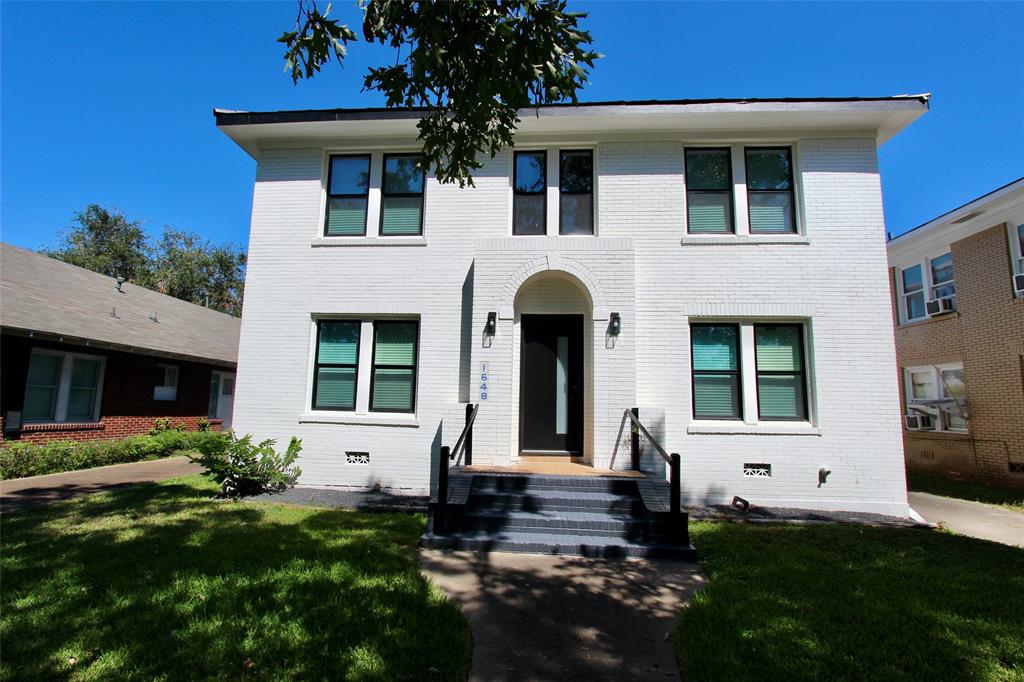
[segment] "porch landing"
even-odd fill
[[[531,474],[553,476],[574,476],[597,477],[626,478],[645,478],[644,473],[627,470],[616,470],[595,468],[588,465],[555,458],[548,461],[537,458],[525,460],[511,466],[483,465],[476,465],[452,467],[452,474],[460,473],[471,474],[496,474],[519,475]]]

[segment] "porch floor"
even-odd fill
[[[554,458],[550,461],[541,461],[535,459],[508,466],[486,465],[457,466],[458,473],[479,474],[529,474],[631,478],[645,478],[644,473],[628,470],[618,470],[602,469],[561,459]],[[457,467],[453,467],[454,474]]]

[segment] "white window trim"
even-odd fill
[[[742,420],[724,420],[702,419],[694,417],[692,394],[689,403],[691,433],[750,433],[752,427],[758,427],[758,432],[776,432],[782,434],[807,434],[820,435],[820,431],[816,429],[816,401],[815,378],[812,347],[811,320],[807,319],[770,319],[756,318],[730,319],[690,317],[687,321],[688,335],[691,324],[724,324],[739,325],[740,376]],[[757,384],[755,326],[771,324],[801,325],[804,357],[804,367],[807,414],[807,420],[759,420]],[[692,356],[690,357],[688,371],[689,391],[693,390]],[[688,338],[687,348],[693,348]]]
[[[164,377],[163,381],[166,382],[166,374],[168,369],[174,369],[174,382],[172,386],[165,383],[154,386],[153,397],[154,401],[169,402],[176,401],[177,397],[177,391],[180,380],[180,366],[171,364],[161,364],[156,366],[164,370]]]
[[[906,408],[906,414],[911,414],[910,406],[915,405],[920,399],[913,399],[913,389],[912,374],[917,373],[928,373],[935,392],[934,398],[929,398],[924,400],[934,400],[947,398],[941,373],[946,370],[958,370],[963,371],[963,363],[943,363],[945,364],[904,367],[904,392]],[[934,428],[922,430],[930,432],[941,432],[965,434],[969,432],[969,424],[965,429],[948,428],[939,408],[925,406],[917,406],[933,415]]]
[[[57,396],[53,421],[34,421],[28,422],[23,420],[24,424],[70,423],[66,420],[67,406],[70,390],[72,368],[73,362],[68,361],[77,358],[99,361],[100,365],[95,404],[91,423],[100,421],[105,373],[105,364],[106,358],[103,356],[33,347],[30,352],[53,356],[61,358],[61,371],[57,387]],[[27,393],[27,380],[25,389]]]
[[[423,214],[421,218],[421,235],[380,235],[380,222],[382,202],[383,162],[384,155],[422,154],[422,148],[403,146],[390,147],[370,149],[362,148],[333,148],[325,150],[322,161],[319,219],[311,242],[311,246],[374,245],[401,245],[406,246],[425,245],[427,233],[427,205],[430,182],[433,177],[429,172],[425,174],[423,192]],[[326,235],[324,226],[327,218],[328,200],[328,186],[331,156],[364,155],[370,156],[369,183],[367,201],[366,229],[364,235]]]
[[[1024,218],[1007,222],[1007,231],[1010,244],[1010,248],[1012,271],[1013,275],[1024,275],[1024,246],[1022,246],[1018,233],[1018,226],[1024,223]],[[1019,298],[1024,298],[1024,291],[1017,291],[1014,288],[1015,296]]]
[[[506,228],[507,236],[513,236],[517,239],[525,239],[551,237],[574,238],[587,238],[599,236],[599,152],[598,145],[594,143],[567,142],[559,144],[524,144],[508,149],[508,182],[507,199],[508,215]],[[592,151],[592,207],[593,233],[589,235],[560,235],[560,155],[561,151]],[[514,233],[514,174],[515,152],[531,152],[545,152],[545,182],[546,194],[545,235],[518,235]]]
[[[930,252],[924,257],[918,260],[905,262],[896,268],[896,286],[899,297],[898,302],[898,309],[901,325],[917,323],[930,319],[926,311],[922,317],[909,318],[906,302],[906,292],[904,291],[903,272],[919,265],[922,273],[922,282],[925,304],[931,300],[935,287],[939,285],[956,287],[956,266],[953,262],[954,278],[946,282],[936,283],[932,275],[931,262],[936,259],[951,253],[951,249],[947,246],[946,248]]]
[[[304,416],[300,421],[314,423],[352,423],[361,420],[367,423],[396,422],[404,424],[416,420],[420,409],[421,346],[423,330],[421,315],[412,313],[408,314],[315,314],[311,316],[309,351],[307,373],[307,385],[304,395],[304,403],[299,413]],[[414,412],[386,412],[370,410],[370,388],[373,359],[374,321],[416,321],[418,325],[417,352],[414,381],[415,393],[413,397]],[[318,322],[333,320],[360,321],[359,353],[357,368],[356,404],[354,410],[312,409],[314,379],[316,370],[317,334]]]
[[[701,141],[697,142],[683,141],[683,224],[684,242],[691,243],[706,241],[748,243],[806,243],[806,231],[803,207],[802,175],[798,142],[793,140],[775,140],[749,141],[742,143]],[[716,148],[720,149],[726,147],[731,150],[733,221],[734,232],[730,234],[712,234],[689,233],[687,194],[685,180],[685,149]],[[765,233],[754,233],[750,231],[745,149],[756,147],[789,147],[792,167],[795,232],[775,234]]]

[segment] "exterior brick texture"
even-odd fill
[[[957,313],[924,321],[900,325],[894,296],[893,302],[902,404],[907,405],[902,368],[954,362],[962,362],[969,418],[968,433],[903,431],[907,469],[911,470],[1024,487],[1024,474],[1010,471],[1010,463],[1024,463],[1024,369],[1020,360],[1024,349],[1024,299],[1015,298],[1012,286],[1012,270],[1006,224],[999,224],[951,244],[957,294]],[[895,293],[895,267],[891,272]]]
[[[26,424],[19,431],[3,433],[3,440],[42,443],[60,440],[107,440],[148,433],[159,419],[167,419],[175,426],[182,425],[188,430],[196,430],[207,415],[212,370],[225,368],[196,363],[41,340],[4,334],[0,351],[0,364],[2,379],[0,415],[10,410],[21,410],[24,397],[26,375],[31,349],[36,347],[102,356],[106,358],[101,402],[100,421],[92,423]],[[154,378],[158,364],[173,364],[179,367],[177,398],[173,401],[153,401]],[[221,420],[210,420],[212,429],[219,430]]]
[[[668,451],[681,453],[685,502],[729,502],[735,494],[761,505],[908,514],[889,297],[881,191],[874,137],[806,138],[793,143],[803,236],[699,239],[686,234],[684,142],[667,139],[599,142],[595,148],[595,237],[511,237],[511,154],[485,159],[472,189],[426,182],[423,238],[323,240],[326,145],[260,150],[257,166],[234,419],[236,428],[260,438],[302,438],[302,484],[428,490],[442,445],[453,445],[464,420],[464,402],[480,400],[478,376],[482,362],[489,363],[490,393],[481,408],[474,437],[474,463],[508,464],[518,456],[518,317],[522,312],[589,311],[584,458],[597,466],[609,466],[622,411],[634,406],[658,418],[654,434]],[[811,424],[761,423],[748,411],[748,422],[708,429],[691,420],[689,322],[714,319],[802,321],[808,327]],[[416,415],[310,412],[316,316],[415,317],[421,321]],[[743,476],[743,462],[771,462],[772,478],[757,479]],[[621,314],[622,332],[614,340],[605,336],[610,312]],[[345,451],[369,451],[370,464],[347,464]],[[488,312],[498,313],[498,329],[491,340],[483,334]],[[371,177],[370,214],[379,198]],[[819,484],[819,468],[832,471],[826,484]],[[626,467],[629,458],[621,451],[614,466]]]

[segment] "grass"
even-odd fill
[[[686,680],[799,679],[844,680],[1024,680],[1024,550],[936,531],[831,525],[753,525],[705,522],[692,524],[693,542],[701,550],[710,580],[680,617],[676,639],[682,673]]]
[[[470,658],[470,632],[463,615],[418,570],[414,550],[425,520],[419,515],[357,513],[215,499],[216,487],[198,476],[120,490],[4,516],[0,561],[0,639],[2,643],[1,679],[153,679],[261,679],[450,680],[467,678]]]
[[[1011,510],[1024,513],[1024,489],[1013,489],[997,487],[980,483],[952,479],[929,474],[908,472],[908,490],[1002,506]]]

